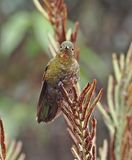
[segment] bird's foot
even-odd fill
[[[65,86],[64,85],[61,80],[58,84],[58,88],[59,87]]]

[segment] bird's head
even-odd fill
[[[69,56],[74,56],[74,46],[72,42],[70,41],[65,41],[61,43],[60,48],[60,52],[63,53],[67,54]]]

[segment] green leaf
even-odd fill
[[[32,18],[33,22],[32,20],[33,25],[32,23],[34,33],[39,43],[42,47],[44,50],[44,51],[48,52],[48,47],[49,43],[48,38],[48,33],[53,34],[53,30],[49,22],[40,14],[36,12],[35,11],[32,15]]]
[[[108,72],[109,68],[109,67],[103,60],[99,55],[94,52],[93,51],[82,44],[80,46],[80,55],[82,66],[84,66],[86,68],[87,72],[87,74],[92,75],[96,75],[100,81],[103,81],[104,77],[105,77],[107,72]]]
[[[36,56],[40,51],[41,49],[40,45],[37,40],[33,37],[30,37],[27,41],[27,42],[25,46],[24,50],[27,54],[27,56],[31,58]]]
[[[5,129],[6,133],[12,137],[16,136],[18,134],[19,130],[23,125],[28,124],[32,122],[35,122],[35,116],[34,118],[35,112],[36,111],[31,108],[33,107],[28,104],[21,102],[13,101],[15,100],[9,97],[4,96],[0,96],[0,115],[3,120],[5,125]]]
[[[4,24],[3,25],[1,31],[0,43],[1,53],[6,55],[10,55],[14,49],[18,46],[24,37],[27,30],[29,26],[30,22],[29,14],[25,12],[20,12],[10,17],[10,19]]]

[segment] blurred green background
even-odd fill
[[[23,151],[25,152],[27,160],[68,160],[72,159],[70,151],[71,142],[66,130],[66,126],[63,117],[60,117],[52,123],[48,125],[42,124],[38,125],[35,119],[36,113],[36,107],[40,90],[42,76],[45,66],[51,57],[48,48],[48,32],[53,32],[50,25],[39,13],[31,0],[28,1],[24,0],[1,0],[0,3],[0,115],[3,120],[7,136],[13,139],[18,139],[23,141]],[[104,88],[104,96],[102,100],[105,104],[106,99],[105,95],[108,76],[112,72],[111,55],[114,52],[121,53],[126,52],[132,39],[132,1],[130,0],[85,0],[82,1],[78,0],[64,0],[68,6],[69,19],[68,23],[68,27],[72,27],[76,20],[80,21],[80,29],[78,41],[81,53],[80,55],[81,77],[80,82],[81,86],[85,85],[87,81],[91,81],[95,77],[98,81],[98,89],[102,87]],[[98,120],[97,131],[97,142],[98,146],[102,145],[103,139],[104,138],[108,137],[108,133],[105,127],[98,111],[96,111],[95,114]]]

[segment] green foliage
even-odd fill
[[[39,14],[36,12],[30,12],[24,11],[26,12],[18,12],[10,17],[9,18],[2,26],[1,29],[0,46],[1,50],[1,54],[3,54],[7,56],[11,54],[21,43],[23,39],[28,35],[25,34],[32,31],[34,33],[34,37],[33,38],[37,40],[41,46],[40,48],[44,48],[42,49],[48,52],[48,32],[50,33],[54,32],[53,31],[48,21],[43,19],[43,17]],[[29,45],[33,44],[33,41],[30,41]],[[32,49],[32,53],[35,54],[35,51],[33,50]],[[38,49],[36,50],[36,48],[32,48],[35,49],[37,54]],[[34,45],[31,46],[34,47]],[[29,49],[29,47],[26,48]],[[31,38],[32,40],[32,37]]]
[[[6,143],[8,142],[5,142],[5,133],[3,123],[1,119],[0,120],[0,159],[3,160],[24,160],[25,158],[25,154],[21,153],[22,145],[23,144],[19,141],[20,142],[12,141],[13,142],[10,141],[9,140],[7,146]]]
[[[30,18],[28,14],[29,13],[24,12],[20,12],[15,15],[14,15],[11,17],[10,18],[6,23],[2,25],[1,34],[0,42],[1,48],[1,53],[3,54],[10,55],[15,48],[17,48],[17,47],[23,39],[30,24]]]
[[[41,50],[41,48],[42,48],[37,40],[30,37],[29,37],[26,44],[25,45],[24,51],[26,52],[28,57],[33,58],[38,55],[38,54]]]
[[[48,52],[48,44],[49,42],[48,37],[48,33],[53,34],[53,30],[49,22],[40,15],[39,13],[33,12],[32,15],[32,25],[34,34],[39,43],[43,49],[44,50],[45,50],[47,54]]]
[[[25,103],[19,102],[18,103],[8,97],[2,97],[1,95],[0,100],[0,106],[1,116],[5,123],[5,125],[6,131],[8,136],[13,137],[13,138],[17,136],[19,132],[21,127],[23,127],[25,123],[29,122],[34,119],[34,116],[35,112],[36,111],[32,110],[32,106],[29,106],[31,105]]]
[[[89,77],[91,81],[92,77],[94,77],[95,74],[97,78],[98,78],[102,83],[104,79],[107,74],[107,72],[109,67],[110,66],[106,65],[106,61],[105,63],[102,58],[99,56],[93,51],[82,44],[82,46],[80,43],[80,52],[81,50],[80,57],[81,57],[80,61],[82,73],[85,73],[80,75],[82,75],[82,79],[84,76],[84,79],[89,79]],[[98,67],[97,65],[98,63]]]

